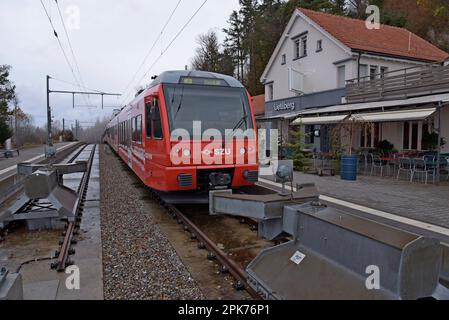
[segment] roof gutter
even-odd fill
[[[356,49],[352,49],[352,53],[353,52],[360,55],[372,55],[389,58],[398,59],[403,60],[416,62],[425,64],[432,63],[438,63],[440,62],[436,60],[422,59],[416,58],[403,56],[391,54],[382,53],[371,51],[365,51]]]

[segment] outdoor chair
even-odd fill
[[[407,179],[410,175],[410,178],[413,174],[413,169],[412,160],[409,158],[401,158],[399,163],[399,167],[398,171],[397,180],[399,180],[401,172],[407,172]]]
[[[447,174],[447,178],[446,178],[449,182],[449,156],[442,156],[442,158],[440,159],[444,160],[445,163],[443,167],[442,166],[443,171]],[[441,166],[440,169],[441,171]]]
[[[370,153],[366,151],[365,151],[361,153],[361,161],[363,165],[363,171],[365,175],[366,175],[370,167],[371,169],[372,165],[372,158]]]
[[[388,168],[386,164],[382,161],[379,155],[376,155],[370,154],[371,162],[372,160],[371,176],[373,175],[376,169],[379,169],[380,171],[380,176],[383,177],[383,173],[385,168]]]
[[[429,174],[432,174],[433,179],[433,183],[435,184],[436,176],[436,168],[434,164],[428,165],[428,164],[425,159],[414,159],[413,162],[413,170],[411,180],[411,182],[413,182],[415,177],[417,174],[421,174],[425,176],[425,184],[428,184],[428,178]]]

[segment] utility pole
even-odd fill
[[[46,79],[47,103],[47,132],[48,130],[47,139],[47,145],[45,153],[47,158],[53,157],[56,153],[56,149],[53,145],[52,128],[52,119],[50,103],[50,93],[57,94],[71,94],[72,98],[73,108],[75,108],[75,95],[90,95],[101,96],[101,106],[103,110],[105,108],[104,103],[104,96],[121,96],[121,94],[108,93],[102,92],[96,91],[98,92],[92,92],[70,91],[54,90],[50,90],[50,81],[51,77],[47,74]],[[76,130],[76,135],[78,139],[78,123],[77,121]]]
[[[76,140],[80,140],[78,138],[78,133],[79,123],[77,119],[76,122],[75,126],[76,134]]]
[[[50,77],[48,74],[46,77],[47,101],[47,145],[48,147],[52,147],[53,146],[52,137],[52,126],[51,122],[52,122],[51,116],[50,99],[50,92],[49,85]]]
[[[17,97],[14,102],[14,142],[17,149],[19,148],[19,142],[18,125],[18,118],[17,120],[18,112],[18,104]]]
[[[440,167],[441,147],[441,138],[442,140],[441,133],[442,135],[441,128],[441,115],[442,103],[441,100],[438,104],[438,148],[437,159],[436,164],[437,162],[437,167],[436,178],[437,184],[440,184]]]
[[[63,117],[63,123],[62,136],[62,140],[64,143],[65,138],[64,140],[65,130],[65,120]]]

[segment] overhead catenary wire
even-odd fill
[[[64,80],[63,80],[56,78],[52,77],[52,80],[54,80],[58,82],[64,83],[72,86],[79,87],[81,89],[83,89],[99,93],[103,93],[103,91],[101,91],[84,86],[78,86],[77,84]]]
[[[40,0],[40,2],[45,13],[47,17],[54,34],[65,59],[65,60],[78,87],[82,87],[81,86],[71,63],[59,37],[55,27],[49,13],[42,0]]]
[[[172,11],[160,32],[154,42],[150,48],[147,52],[145,56],[137,70],[130,81],[127,85],[124,90],[124,94],[128,92],[128,90],[133,83],[139,73],[144,66],[147,61],[147,60],[153,51],[158,41],[159,41],[173,17],[176,12],[182,1],[183,0],[178,0],[178,1],[175,7]]]
[[[201,10],[206,4],[209,0],[204,0],[202,4],[199,7],[188,20],[169,43],[161,52],[161,53],[150,66],[138,82],[139,83],[144,79],[159,61],[170,48],[178,38],[193,20]],[[129,97],[129,92],[125,97],[124,95],[124,100]]]
[[[65,24],[64,18],[60,9],[59,5],[58,0],[55,0],[56,5],[61,21],[67,40],[69,47],[70,50],[72,55],[73,61],[79,77],[79,81],[84,88],[85,86],[79,66],[78,61],[75,54],[70,38],[70,37]],[[89,101],[90,103],[90,96],[88,96]]]

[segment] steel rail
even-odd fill
[[[234,285],[235,289],[240,290],[242,289],[247,291],[253,299],[262,300],[261,296],[247,284],[246,273],[234,260],[230,259],[226,253],[215,245],[215,243],[202,231],[184,214],[179,209],[173,205],[165,203],[155,192],[151,191],[153,198],[159,202],[173,217],[173,218],[178,220],[178,223],[184,225],[184,230],[191,233],[191,238],[197,240],[199,249],[206,249],[209,253],[208,258],[212,260],[217,260],[221,266],[222,273],[229,272],[236,281]]]
[[[55,262],[50,266],[60,272],[64,271],[68,266],[73,264],[73,262],[69,261],[69,256],[75,253],[74,250],[71,250],[71,245],[76,243],[74,237],[76,234],[78,228],[79,230],[82,214],[84,207],[84,202],[86,198],[92,166],[95,154],[96,148],[94,144],[88,160],[88,164],[87,171],[83,175],[80,185],[78,189],[78,200],[76,205],[75,214],[75,221],[68,223],[60,249],[56,254],[57,258]]]

